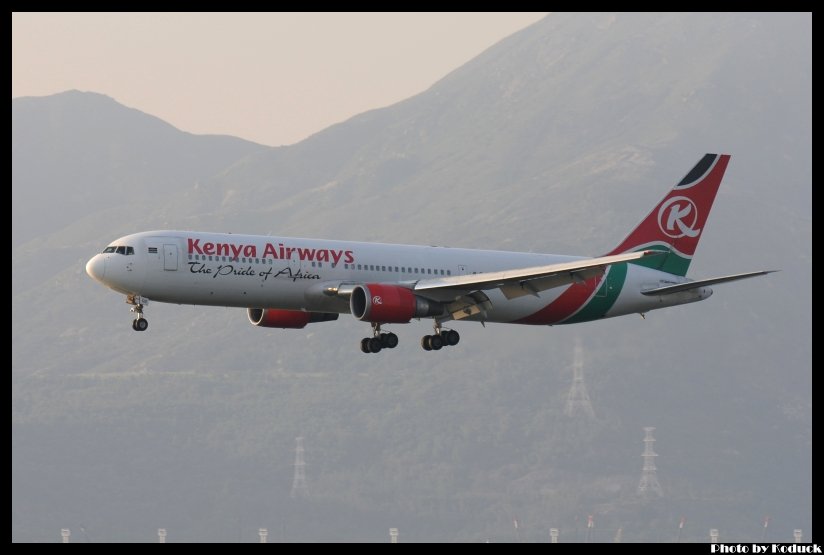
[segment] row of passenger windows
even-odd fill
[[[406,267],[344,263],[344,268],[350,270],[391,272],[400,273],[432,275],[451,276],[451,270],[411,267]],[[189,254],[189,260],[235,262],[260,264],[260,263],[272,265],[274,259],[246,258],[236,258],[224,256]],[[311,261],[311,267],[316,268],[323,268],[323,262]],[[335,268],[337,265],[333,263],[328,263],[330,267]]]
[[[384,272],[388,271],[398,273],[420,274],[433,275],[451,275],[451,270],[424,268],[419,268],[391,266],[358,264],[348,264],[344,264],[345,269],[372,271],[380,271]]]

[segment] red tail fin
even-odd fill
[[[668,251],[668,256],[653,257],[638,262],[674,274],[684,276],[688,269],[731,155],[706,154],[629,235],[614,249],[607,254],[616,254],[650,249]]]

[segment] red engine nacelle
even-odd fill
[[[350,308],[353,315],[359,320],[378,323],[407,323],[413,318],[436,316],[443,313],[444,309],[443,304],[417,296],[410,290],[399,286],[382,284],[368,284],[355,286],[350,298]]]
[[[292,310],[251,308],[247,310],[248,319],[253,325],[261,327],[292,329],[303,329],[307,324],[320,322],[337,320],[339,315],[335,313],[328,313],[308,312]]]

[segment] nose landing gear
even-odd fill
[[[148,304],[148,299],[133,295],[128,295],[126,301],[127,304],[133,305],[129,311],[135,313],[135,317],[132,323],[132,329],[136,331],[145,331],[148,327],[148,321],[143,316],[143,306]]]

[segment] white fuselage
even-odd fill
[[[440,277],[476,274],[578,260],[584,257],[466,249],[278,237],[175,231],[151,231],[125,236],[113,242],[106,252],[96,255],[87,264],[88,274],[117,292],[166,303],[279,309],[348,314],[350,309],[347,298],[329,293],[328,288],[349,284],[399,284],[410,287],[419,281]],[[497,289],[486,291],[492,306],[483,319],[489,322],[547,324],[575,322],[649,311],[655,309],[704,299],[713,293],[708,287],[665,296],[644,296],[641,291],[686,281],[681,277],[630,263],[611,266],[589,295],[583,295],[580,306],[567,307],[564,318],[534,316],[555,302],[570,288],[586,286],[578,283],[551,289],[509,300]]]

